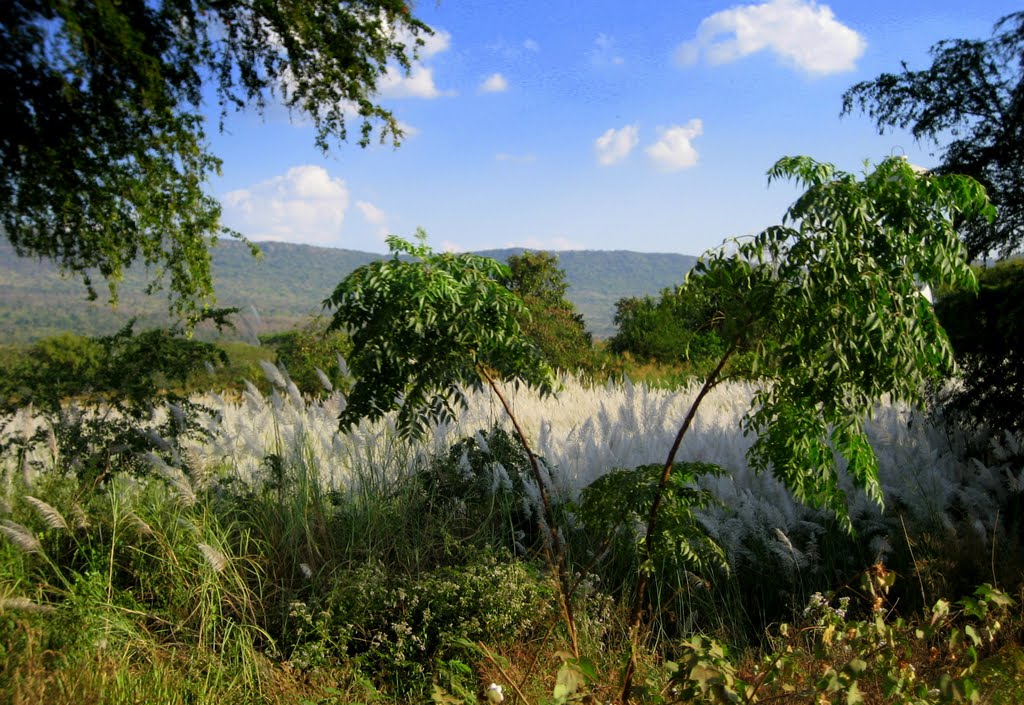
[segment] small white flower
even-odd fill
[[[501,686],[494,683],[491,683],[488,688],[486,696],[489,703],[496,705],[504,701],[504,697]]]

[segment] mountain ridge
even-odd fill
[[[99,277],[93,277],[100,299],[87,302],[85,288],[78,277],[63,274],[50,261],[18,257],[6,239],[0,239],[0,337],[7,342],[28,342],[64,331],[89,335],[108,334],[120,328],[132,316],[140,318],[140,326],[166,324],[166,297],[158,293],[147,297],[143,291],[148,280],[145,268],[130,268],[119,288],[119,306],[113,311],[107,303],[105,285]],[[287,329],[322,311],[321,303],[347,274],[357,267],[389,255],[354,250],[269,241],[258,243],[263,256],[253,259],[246,244],[232,240],[221,240],[211,250],[217,306],[255,310],[256,332]],[[626,250],[553,250],[566,274],[568,297],[583,315],[589,328],[598,338],[614,334],[614,304],[623,297],[656,294],[664,288],[680,284],[697,257],[672,253],[643,253]],[[501,261],[534,248],[503,248],[475,252]]]

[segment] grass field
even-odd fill
[[[83,459],[61,453],[79,417],[43,420],[23,413],[7,436],[42,428],[40,440],[5,454],[0,512],[0,699],[6,702],[216,703],[477,702],[494,681],[510,702],[612,701],[629,642],[624,624],[638,569],[636,517],[625,511],[610,535],[584,521],[583,490],[613,470],[662,462],[694,389],[667,390],[623,382],[592,386],[568,378],[558,397],[545,399],[509,388],[513,406],[547,471],[571,571],[581,654],[571,656],[539,530],[536,486],[499,406],[487,395],[472,395],[465,413],[421,444],[406,443],[386,422],[337,433],[341,395],[306,398],[276,369],[266,365],[265,394],[252,385],[236,400],[206,395],[205,437],[166,443],[168,451],[148,458],[145,475],[116,473],[97,486],[83,482]],[[880,461],[885,510],[848,487],[855,536],[843,533],[830,513],[799,505],[773,477],[752,473],[743,456],[752,441],[740,429],[754,389],[736,382],[718,388],[702,407],[680,459],[719,465],[725,472],[697,479],[718,501],[695,513],[699,531],[720,547],[723,564],[661,561],[648,588],[638,699],[649,702],[871,702],[1022,702],[1020,513],[1023,473],[1014,439],[977,439],[950,432],[921,413],[893,406],[879,406],[868,428]],[[117,467],[119,452],[96,437],[90,461]]]

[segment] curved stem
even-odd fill
[[[537,485],[541,500],[543,515],[548,528],[548,537],[545,543],[548,562],[558,577],[560,601],[567,628],[574,657],[579,658],[579,651],[576,628],[571,601],[571,589],[570,578],[546,483],[543,478],[537,458],[532,450],[522,429],[510,405],[493,378],[484,367],[478,364],[477,369],[501,403],[512,424],[518,438],[528,456],[534,480]]]
[[[644,554],[648,557],[652,557],[659,512],[681,442],[691,426],[697,410],[704,398],[719,381],[722,370],[737,348],[739,340],[736,340],[724,354],[716,367],[708,377],[691,405],[685,418],[675,437],[674,442],[668,454],[649,514],[644,541]],[[635,594],[629,620],[630,656],[623,678],[623,683],[620,701],[625,705],[629,700],[637,662],[638,635],[643,613],[644,596],[647,586],[647,572],[641,568],[638,575]]]

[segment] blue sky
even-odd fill
[[[797,192],[787,184],[766,185],[765,171],[782,155],[804,154],[852,171],[895,153],[925,167],[934,164],[934,145],[916,144],[906,132],[879,134],[864,116],[839,117],[842,92],[855,83],[901,67],[926,68],[930,45],[947,38],[987,38],[997,18],[1019,9],[1018,3],[989,0],[840,1],[778,0],[740,4],[679,0],[498,2],[490,0],[428,2],[417,3],[414,13],[435,29],[410,77],[394,74],[381,83],[381,100],[409,130],[401,147],[341,145],[325,156],[315,148],[312,128],[277,108],[228,116],[225,134],[210,134],[213,151],[223,159],[223,173],[210,187],[224,205],[224,222],[252,238],[383,252],[386,233],[409,236],[421,225],[435,248],[465,250],[519,246],[541,249],[620,249],[697,255],[728,237],[753,233],[778,221]]]

